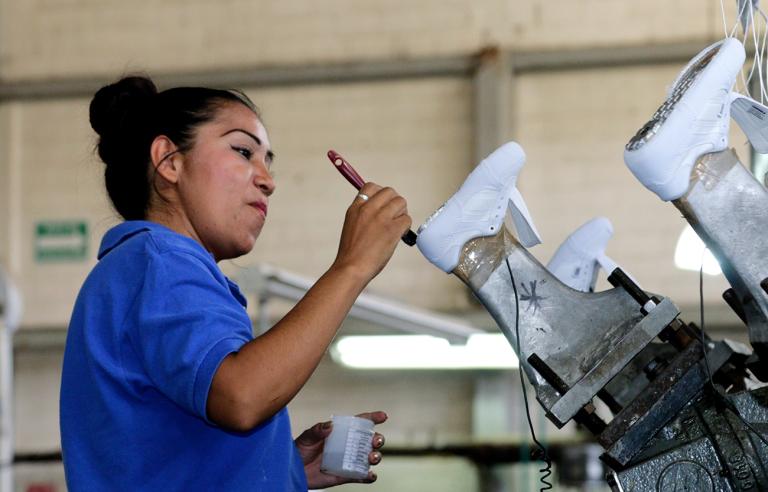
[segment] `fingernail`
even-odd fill
[[[372,473],[371,478],[371,482],[375,482],[377,479],[377,475],[376,473]]]
[[[374,443],[374,446],[378,448],[379,447],[383,446],[384,440],[384,438],[382,437],[377,437]]]
[[[332,427],[332,423],[331,421],[327,421],[322,424],[322,428],[323,430],[327,430],[331,428]]]

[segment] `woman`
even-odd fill
[[[64,462],[69,490],[254,490],[285,491],[327,487],[350,481],[319,472],[323,440],[330,432],[329,423],[315,425],[293,442],[286,406],[311,375],[359,293],[389,260],[402,234],[411,226],[405,200],[392,190],[368,182],[348,208],[336,260],[300,302],[267,333],[253,340],[244,300],[236,285],[223,275],[216,263],[251,251],[267,216],[269,198],[276,188],[269,169],[275,154],[255,106],[241,93],[201,88],[177,88],[159,92],[148,78],[130,76],[99,90],[90,104],[90,124],[99,135],[98,152],[106,167],[105,186],[116,211],[126,220],[104,234],[97,263],[81,289],[71,318],[63,367],[60,416]],[[379,424],[387,418],[383,411],[364,415]],[[368,456],[373,465],[382,459],[379,450]],[[383,446],[383,436],[374,435],[374,448]]]

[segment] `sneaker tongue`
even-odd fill
[[[757,152],[761,154],[768,154],[768,107],[767,107],[748,97],[734,93],[731,108],[731,115],[747,137],[750,143]]]
[[[515,226],[519,242],[528,249],[542,242],[539,234],[522,196],[517,188],[513,188],[509,201],[509,209],[512,220]]]

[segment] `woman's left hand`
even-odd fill
[[[330,435],[332,428],[331,421],[316,424],[302,433],[299,437],[295,439],[295,444],[303,461],[309,489],[320,489],[347,483],[373,483],[377,478],[376,474],[370,470],[368,477],[364,479],[352,479],[324,473],[320,469],[325,439]],[[368,457],[371,465],[376,465],[381,462],[382,455],[379,450],[384,444],[385,440],[383,435],[375,433],[373,437],[373,449]],[[382,411],[377,411],[356,415],[359,417],[368,419],[377,424],[385,422],[388,418],[386,413]]]

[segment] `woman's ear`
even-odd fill
[[[170,183],[174,183],[178,182],[180,171],[181,169],[179,160],[175,158],[179,151],[176,145],[167,137],[163,135],[159,135],[153,141],[150,148],[150,155],[152,164],[155,174],[159,175],[166,181]]]

